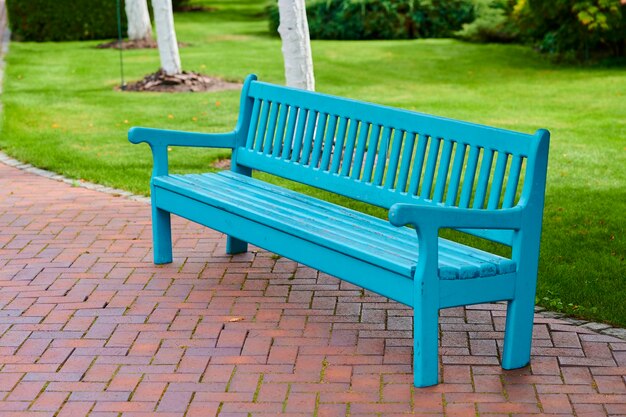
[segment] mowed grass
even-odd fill
[[[316,41],[312,42],[318,91],[531,133],[538,128],[550,129],[552,136],[538,292],[539,304],[592,320],[598,320],[626,326],[626,172],[626,72],[624,68],[556,67],[525,47],[512,45],[473,45],[445,39],[432,40],[355,42]],[[68,43],[12,43],[9,51],[2,98],[4,105],[0,149],[19,159],[68,176],[147,194],[151,165],[149,147],[129,145],[126,138],[127,128],[136,125],[210,132],[231,130],[235,124],[239,102],[238,91],[194,94],[127,93],[118,90],[120,72],[118,51],[93,49],[97,42]],[[210,2],[218,11],[175,15],[179,41],[189,44],[180,50],[184,69],[241,81],[249,72],[268,82],[284,83],[280,40],[268,35],[262,0],[233,1]],[[170,154],[173,172],[207,171],[216,159],[229,156],[223,151],[174,148]],[[124,51],[125,79],[136,80],[160,67],[156,50]]]

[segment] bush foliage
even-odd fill
[[[378,39],[408,39],[422,37],[446,37],[474,18],[474,7],[471,0],[318,0],[307,3],[307,16],[311,39],[363,40]],[[270,31],[276,34],[279,23],[279,15],[277,6],[273,4],[268,7]]]
[[[519,27],[521,35],[536,44],[541,51],[560,56],[571,56],[585,61],[594,55],[608,53],[617,57],[626,55],[626,5],[619,0],[554,0],[547,2],[540,0],[517,0],[511,17]]]
[[[560,59],[585,61],[597,57],[611,55],[615,57],[624,57],[626,53],[626,5],[619,0],[552,0],[548,2],[544,0],[474,0],[476,4],[476,20],[466,25],[457,35],[463,39],[481,42],[500,42],[521,41],[535,45],[537,49]]]
[[[9,16],[10,28],[14,39],[26,41],[63,41],[113,38],[117,36],[117,11],[116,0],[7,0],[6,4]],[[126,34],[126,20],[122,2],[120,6],[122,10],[122,31]]]
[[[455,34],[458,38],[476,42],[491,42],[506,43],[513,42],[519,39],[519,30],[513,21],[510,16],[512,12],[514,4],[514,0],[474,0],[475,4],[475,20],[469,23],[463,24],[463,29]]]

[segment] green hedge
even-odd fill
[[[9,24],[14,39],[22,41],[65,41],[116,38],[118,33],[117,24],[117,0],[7,0],[6,4],[9,16]],[[122,33],[126,34],[126,18],[124,12],[123,0],[120,5],[122,12]]]
[[[463,24],[472,21],[474,17],[474,8],[472,0],[315,0],[307,3],[307,17],[311,39],[367,40],[372,39],[400,39],[442,37],[448,37],[461,28]],[[279,22],[278,7],[272,3],[268,8],[270,32],[276,35]]]

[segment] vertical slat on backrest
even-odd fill
[[[303,141],[302,151],[302,155],[299,162],[303,165],[308,165],[310,158],[311,149],[313,140],[313,135],[316,127],[317,121],[317,111],[312,110],[308,112],[306,132]]]
[[[397,174],[398,167],[400,155],[404,134],[405,132],[399,129],[396,129],[393,136],[392,147],[390,155],[384,187],[389,189],[393,189]]]
[[[466,150],[466,144],[457,143],[453,165],[450,177],[450,181],[447,192],[446,197],[446,204],[452,206],[456,205],[456,201],[458,194],[458,190],[459,186],[465,158]]]
[[[449,140],[444,140],[444,145],[441,154],[439,164],[436,180],[435,188],[432,200],[439,203],[443,201],[443,196],[448,179],[448,174],[451,158],[451,154],[455,143]]]
[[[296,162],[300,160],[300,154],[302,147],[304,139],[305,133],[305,129],[309,115],[310,111],[308,109],[300,108],[297,119],[297,125],[295,134],[294,139],[293,149],[291,157],[291,161]]]
[[[256,135],[254,146],[254,151],[260,151],[263,143],[263,139],[265,135],[266,130],[269,111],[270,111],[271,103],[270,101],[264,101],[263,106],[261,111],[261,115]]]
[[[372,182],[375,185],[381,185],[383,178],[385,169],[387,165],[387,161],[388,157],[391,134],[391,128],[387,127],[384,127],[381,138],[378,151],[375,170],[374,174],[374,178]]]
[[[326,171],[328,170],[333,149],[335,137],[335,131],[337,120],[337,116],[331,115],[326,132],[324,140],[322,156],[320,167],[321,170]],[[339,147],[336,151],[340,151]]]
[[[494,153],[493,149],[484,149],[479,175],[472,207],[480,209],[484,208],[485,197],[490,177]]]
[[[514,202],[518,187],[523,160],[522,156],[514,155],[511,161],[511,165],[507,182],[502,208],[509,208],[513,207]]]
[[[370,127],[370,124],[366,122],[362,122],[360,127],[357,142],[355,155],[351,173],[351,178],[355,179],[359,179],[367,140]]]
[[[278,103],[273,101],[270,111],[268,122],[268,126],[263,148],[263,153],[270,154],[274,138],[277,121],[277,116],[279,107],[283,107]]]
[[[406,139],[404,142],[404,147],[402,153],[402,159],[399,172],[396,186],[396,190],[398,190],[401,192],[405,192],[410,171],[411,164],[416,136],[416,134],[411,132],[406,132]]]
[[[332,162],[330,170],[331,173],[338,173],[342,157],[343,150],[346,132],[347,127],[348,119],[344,117],[339,117],[339,125],[337,131],[335,147],[334,151],[332,155]]]
[[[438,158],[439,154],[439,150],[442,139],[438,138],[431,138],[430,147],[428,154],[428,158],[427,163],[424,174],[423,183],[419,194],[421,198],[430,199],[431,192],[433,183],[434,175],[437,165]]]
[[[317,121],[316,132],[314,141],[314,145],[312,153],[311,161],[310,165],[317,168],[320,158],[321,154],[321,150],[324,138],[324,133],[326,128],[328,117],[328,113],[320,113]]]
[[[463,178],[463,182],[460,200],[458,206],[462,208],[468,208],[474,185],[475,175],[481,148],[475,146],[471,146],[469,154],[467,164]]]
[[[294,135],[296,124],[297,117],[299,110],[297,107],[291,106],[289,112],[287,124],[286,131],[281,157],[283,159],[288,159],[293,146]]]
[[[246,144],[246,149],[251,149],[254,144],[254,138],[256,134],[259,117],[259,112],[260,110],[261,100],[257,98],[254,101],[253,107],[251,115],[251,119],[247,137]]]
[[[275,157],[279,156],[282,149],[286,123],[287,115],[289,110],[289,106],[285,104],[280,107],[278,118],[278,124],[277,126],[272,149],[272,156]]]
[[[418,138],[417,150],[416,151],[410,179],[408,193],[412,195],[417,195],[418,187],[420,182],[425,155],[427,147],[429,140],[429,136],[424,134],[420,134]]]
[[[494,209],[498,208],[500,200],[502,193],[502,188],[508,160],[508,155],[504,152],[498,152],[495,169],[494,171],[491,188],[490,187],[489,198],[487,208],[490,209]]]
[[[357,134],[360,123],[357,119],[351,119],[346,140],[346,144],[343,157],[343,161],[341,167],[341,171],[340,175],[345,176],[350,175],[350,168],[351,168],[355,145],[357,138]]]
[[[361,179],[365,182],[370,182],[374,164],[378,150],[378,146],[381,128],[381,126],[376,124],[377,125],[373,125],[370,135],[368,143],[367,155],[363,172]]]

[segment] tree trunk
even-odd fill
[[[288,86],[314,91],[315,87],[313,67],[309,33],[305,4],[305,0],[278,0],[280,19],[280,24],[278,30],[282,39],[282,50],[284,58],[286,82]]]
[[[128,21],[128,36],[129,40],[147,40],[152,38],[152,30],[148,8],[147,0],[125,0],[125,9]]]
[[[162,69],[168,75],[174,75],[182,72],[177,40],[174,25],[173,13],[171,0],[152,0],[152,4],[157,34],[157,41]]]

